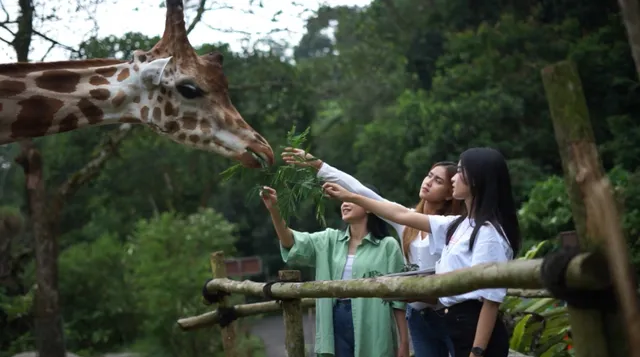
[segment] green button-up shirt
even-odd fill
[[[329,229],[313,233],[293,231],[295,243],[289,250],[280,246],[283,261],[291,265],[315,267],[315,280],[341,280],[347,258],[350,235],[348,230]],[[397,351],[397,330],[392,308],[404,310],[406,305],[401,302],[384,303],[381,298],[353,298],[352,304],[355,344],[355,357],[394,357]],[[357,248],[352,268],[352,278],[356,279],[392,273],[400,272],[404,266],[402,253],[398,242],[391,236],[377,241],[368,234]],[[333,308],[336,298],[318,298],[316,302],[316,328],[315,353],[321,356],[334,356]]]

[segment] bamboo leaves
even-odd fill
[[[287,222],[291,216],[297,217],[301,211],[300,203],[307,200],[311,200],[315,207],[315,217],[322,226],[326,226],[324,195],[321,188],[322,181],[318,178],[315,170],[310,167],[290,164],[256,170],[249,170],[238,164],[222,172],[223,182],[232,179],[250,182],[251,188],[246,195],[248,200],[258,198],[263,186],[269,186],[276,190],[278,195],[278,206],[281,215]],[[302,132],[296,135],[296,127],[294,126],[287,133],[287,147],[303,149],[308,152],[308,147],[303,147],[307,141],[310,130],[309,126]],[[302,157],[297,159],[303,161]]]

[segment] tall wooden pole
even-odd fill
[[[284,324],[285,326],[285,345],[288,357],[305,357],[305,348],[303,324],[303,313],[300,299],[287,299],[282,302]],[[301,282],[301,272],[296,270],[283,270],[278,273],[280,281],[293,282]]]
[[[604,171],[599,159],[580,78],[575,64],[569,61],[564,61],[545,67],[542,71],[542,77],[562,162],[566,186],[568,191],[575,225],[581,249],[592,251],[603,250],[607,255],[609,266],[615,269],[629,264],[625,249],[619,246],[624,243],[607,241],[601,234],[597,219],[588,208],[594,206],[588,202],[594,197],[589,185],[594,182],[602,182]],[[568,309],[575,349],[577,357],[602,357],[627,356],[625,336],[619,319],[595,310],[582,310],[570,306]],[[618,248],[614,253],[610,248],[612,243]],[[614,280],[622,276],[628,276],[628,271],[619,276],[614,276]],[[618,216],[610,219],[619,220]]]
[[[225,353],[225,357],[239,357],[238,347],[236,343],[237,327],[235,322],[233,322],[222,329],[223,348]],[[227,276],[223,252],[216,252],[211,254],[210,259],[211,270],[214,278],[226,278]],[[228,297],[225,296],[218,304],[219,307],[228,307],[229,305]]]
[[[628,40],[638,76],[640,77],[640,4],[638,0],[618,0],[619,5],[623,21],[625,25],[628,37]]]

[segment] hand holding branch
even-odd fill
[[[323,164],[322,160],[315,158],[312,154],[308,153],[301,149],[289,147],[286,147],[281,155],[286,164],[292,164],[297,166],[306,167],[311,167],[319,170]]]
[[[330,197],[344,202],[353,202],[355,195],[338,184],[336,183],[328,182],[324,183],[322,187],[325,194]]]

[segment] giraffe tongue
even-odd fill
[[[260,164],[261,168],[266,168],[267,166],[266,160],[262,158],[262,157],[251,150],[248,150],[251,154]]]

